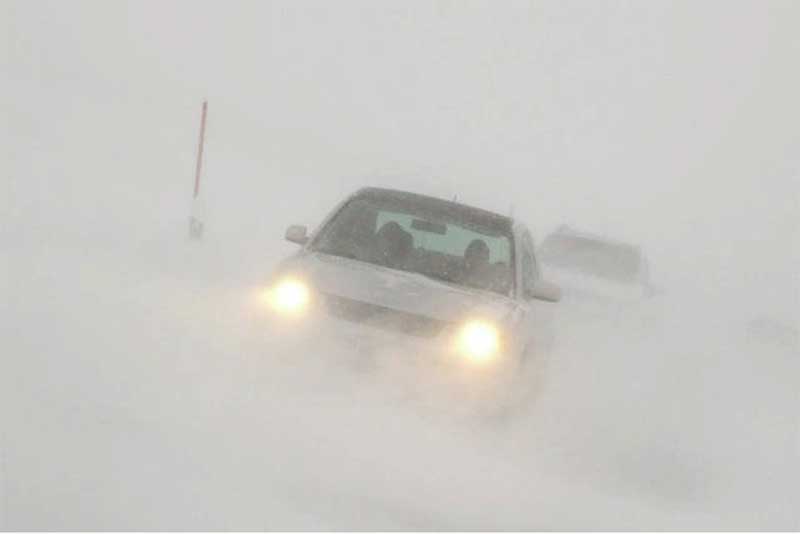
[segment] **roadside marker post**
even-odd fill
[[[204,226],[202,219],[197,212],[198,210],[197,206],[200,193],[201,180],[205,133],[207,110],[208,106],[207,101],[203,101],[202,107],[200,129],[197,156],[194,186],[192,205],[192,212],[189,223],[189,237],[192,239],[201,239],[203,234]]]

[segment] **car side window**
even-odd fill
[[[532,290],[538,278],[539,278],[538,267],[535,260],[533,243],[529,233],[527,231],[523,234],[522,243],[522,264],[523,288],[526,292]]]

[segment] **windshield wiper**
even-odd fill
[[[314,249],[315,252],[321,253],[333,256],[346,258],[355,260],[359,259],[352,252],[341,250],[328,249],[321,247]]]
[[[462,287],[462,285],[454,279],[446,275],[435,273],[428,273],[416,271],[404,271],[410,273],[415,274],[428,279],[444,283],[448,285],[453,286]]]

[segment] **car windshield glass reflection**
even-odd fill
[[[355,198],[346,204],[322,230],[312,246],[313,250],[399,270],[413,272],[442,281],[472,288],[508,294],[512,287],[513,273],[513,251],[510,224],[507,219],[460,205],[432,199],[424,206],[420,206],[412,199]]]

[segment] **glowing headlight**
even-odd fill
[[[303,313],[308,306],[310,299],[310,290],[306,284],[296,279],[283,279],[267,291],[266,296],[267,301],[272,309],[282,314],[289,315],[298,315]]]
[[[472,360],[478,362],[484,362],[496,355],[500,348],[500,334],[497,328],[489,323],[481,321],[470,321],[461,328],[458,335],[457,342],[457,346],[460,352]]]

